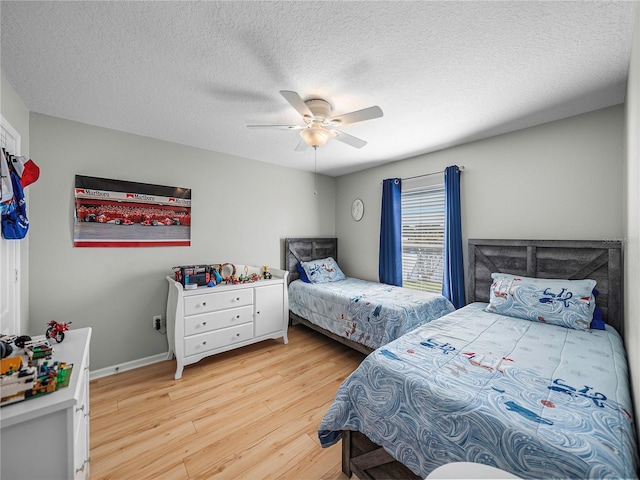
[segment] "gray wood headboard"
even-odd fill
[[[289,283],[299,278],[299,274],[296,267],[297,263],[303,261],[309,261],[328,257],[332,257],[338,262],[337,251],[337,238],[316,237],[318,238],[285,238],[285,270],[289,271]]]
[[[597,282],[596,288],[599,292],[597,303],[602,310],[605,322],[615,328],[623,337],[624,331],[622,305],[622,244],[618,241],[599,241],[529,240],[493,240],[471,239],[468,242],[469,262],[468,271],[469,277],[468,302],[479,301],[488,302],[491,282],[491,273],[498,272],[539,278],[592,279]]]

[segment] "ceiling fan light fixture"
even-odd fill
[[[332,107],[326,100],[316,98],[305,101],[294,91],[283,90],[279,92],[291,106],[301,115],[305,125],[248,125],[249,128],[295,129],[300,131],[301,139],[296,146],[295,151],[303,151],[308,146],[316,149],[323,146],[334,136],[338,141],[356,148],[363,148],[368,142],[336,129],[334,127],[378,118],[384,116],[382,111],[378,105],[332,117]]]
[[[332,137],[331,132],[325,128],[316,126],[311,126],[301,130],[300,134],[302,138],[309,147],[321,147],[325,145]]]

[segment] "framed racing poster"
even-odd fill
[[[74,217],[74,247],[141,247],[190,246],[191,193],[190,189],[76,175],[74,193],[75,202]]]

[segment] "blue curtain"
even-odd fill
[[[379,279],[381,283],[399,286],[402,286],[402,257],[401,234],[401,223],[402,219],[401,210],[401,180],[397,178],[383,180],[382,206],[379,256]]]
[[[444,255],[443,296],[449,299],[456,308],[460,308],[465,305],[465,292],[462,242],[461,219],[460,188],[460,170],[456,165],[445,168],[445,251]]]

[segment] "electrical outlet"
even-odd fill
[[[162,334],[166,334],[166,321],[163,317],[162,315],[155,315],[157,316],[153,316],[153,327],[158,333]]]

